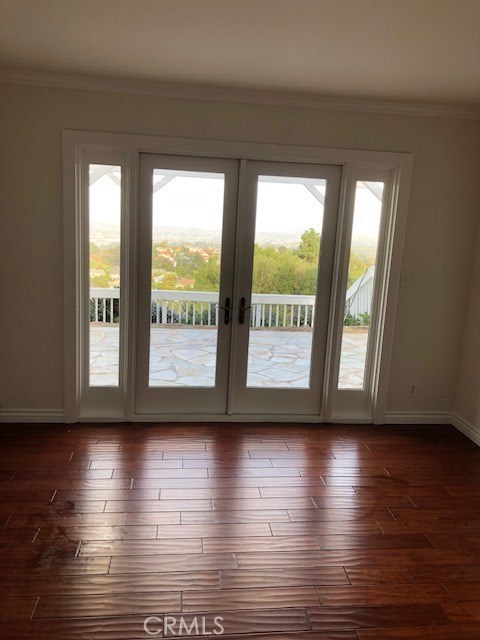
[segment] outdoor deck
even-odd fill
[[[214,386],[216,340],[216,327],[196,327],[175,325],[152,328],[151,359],[152,366],[151,379],[152,386]],[[310,362],[311,331],[302,330],[262,329],[252,329],[249,353],[249,385],[258,387],[283,388],[307,388]],[[91,385],[96,386],[111,386],[117,384],[118,326],[91,326]],[[368,335],[366,331],[353,330],[347,327],[344,331],[344,346],[341,359],[340,378],[340,387],[363,388],[363,371]]]

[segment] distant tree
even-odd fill
[[[203,264],[195,271],[194,276],[195,281],[194,290],[199,291],[219,291],[220,281],[220,266],[218,256],[212,255],[207,261],[203,261]]]
[[[95,275],[90,278],[90,286],[94,288],[110,288],[111,284],[110,284],[112,279],[111,274],[109,269],[105,269],[103,274]]]
[[[276,289],[275,279],[277,268],[277,250],[273,247],[263,247],[259,245],[255,245],[254,254],[253,289],[254,293],[279,293]]]
[[[170,290],[175,289],[176,285],[177,285],[178,279],[175,273],[170,272],[166,273],[160,283],[156,284],[159,289]]]
[[[304,260],[299,260],[296,269],[296,274],[295,285],[293,293],[296,295],[315,295],[316,291],[318,267],[317,262],[308,262]]]
[[[255,252],[253,276],[253,289],[254,293],[277,294],[306,295],[315,295],[317,276],[317,261],[312,262],[300,257],[296,251],[266,247],[255,245]]]
[[[349,264],[348,279],[347,286],[349,286],[364,275],[367,270],[374,262],[359,258],[357,254],[352,252],[350,256]]]
[[[152,255],[152,267],[153,269],[157,269],[170,270],[172,267],[172,262],[165,257],[156,254]]]
[[[310,262],[316,262],[318,259],[320,251],[320,234],[313,228],[309,228],[301,235],[301,242],[297,254],[301,258]]]
[[[303,231],[298,247],[254,245],[253,291],[257,293],[272,294],[313,295],[316,290],[318,263],[321,243],[321,234],[311,227]],[[219,291],[220,269],[219,256],[215,253],[207,259],[198,251],[192,249],[195,243],[188,247],[184,245],[172,245],[167,242],[157,241],[152,248],[152,289],[178,289],[179,278],[184,278],[195,282],[193,289],[199,291]],[[120,261],[120,245],[113,243],[107,245],[93,242],[90,245],[90,268],[104,273],[92,276],[91,283],[93,287],[106,288],[118,285],[118,281],[112,280],[111,273],[117,273]],[[376,262],[376,243],[369,239],[357,238],[351,250],[348,275],[348,286],[363,275],[368,268]],[[210,254],[213,247],[206,247],[199,241],[197,246],[206,248]]]

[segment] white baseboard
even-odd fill
[[[387,412],[385,416],[384,424],[414,424],[418,425],[427,424],[449,424],[453,426],[475,443],[480,446],[480,429],[467,421],[457,414],[449,412]]]
[[[452,424],[461,432],[475,443],[480,446],[480,429],[467,421],[454,412],[452,415]]]
[[[64,423],[65,419],[64,410],[45,410],[41,409],[23,410],[0,410],[0,423]]]
[[[438,411],[430,411],[412,412],[408,411],[390,412],[386,411],[384,424],[428,424],[452,424],[452,415],[450,412]]]
[[[430,412],[412,412],[386,412],[384,424],[411,424],[416,425],[449,424],[455,427],[467,437],[480,446],[480,429],[467,421],[455,413],[438,411]],[[38,410],[0,410],[0,423],[65,423],[65,415],[63,410]],[[202,420],[214,421],[247,422],[263,421],[267,422],[271,421],[282,422],[282,416],[202,416]],[[161,421],[167,417],[169,422],[186,420],[187,416],[155,416],[155,421]],[[309,416],[295,416],[300,422],[320,422],[318,418],[313,419]],[[360,420],[338,420],[337,422],[358,424],[364,422]],[[192,421],[192,416],[188,416],[188,421]],[[292,421],[291,415],[287,421]],[[150,421],[148,416],[145,421]],[[90,417],[89,422],[93,421]]]

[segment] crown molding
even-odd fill
[[[0,68],[0,82],[58,88],[157,96],[189,100],[197,100],[317,109],[364,112],[409,116],[459,118],[468,119],[480,119],[480,106],[466,106],[394,101],[370,100],[355,98],[339,98],[310,94],[279,92],[186,84],[179,84],[78,75],[63,74],[35,71]]]

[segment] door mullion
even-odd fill
[[[226,411],[227,415],[232,415],[233,411],[233,397],[235,381],[235,373],[237,365],[237,355],[235,347],[238,341],[237,335],[238,329],[238,314],[239,302],[241,295],[241,285],[240,280],[242,245],[242,227],[244,220],[245,192],[245,180],[247,164],[246,159],[241,159],[239,162],[237,188],[237,199],[235,220],[231,222],[235,225],[235,250],[233,268],[232,299],[231,325],[230,344],[230,354],[228,380]]]

